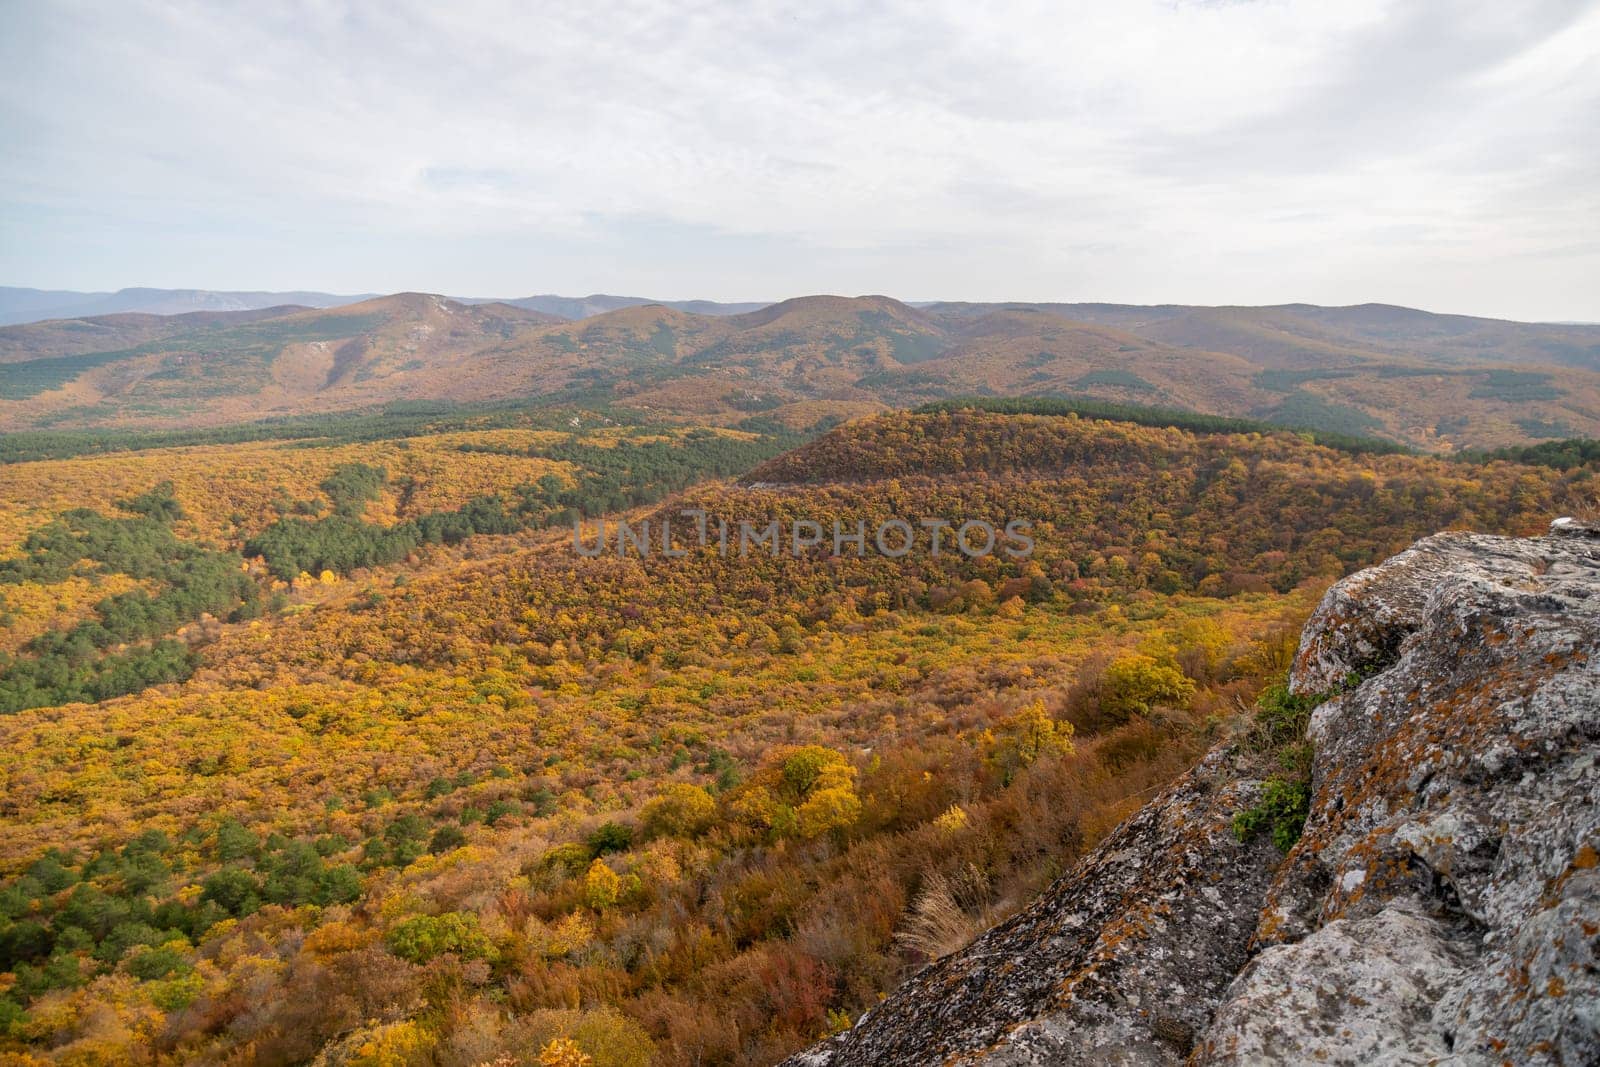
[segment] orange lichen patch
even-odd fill
[[[1591,869],[1600,864],[1600,856],[1591,844],[1585,843],[1576,852],[1566,868],[1557,876],[1549,881],[1540,896],[1544,906],[1549,907],[1556,905],[1563,896],[1571,879],[1581,871]],[[1584,923],[1583,928],[1590,936],[1600,931],[1600,927],[1591,928],[1592,924]]]
[[[1278,908],[1269,904],[1262,912],[1252,942],[1252,948],[1256,949],[1277,943],[1285,929],[1285,925],[1282,914]]]

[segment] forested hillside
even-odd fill
[[[378,431],[409,436],[374,439],[368,420],[323,428],[333,436],[298,437],[286,426],[283,438],[94,453],[112,441],[59,435],[20,449],[85,457],[10,463],[0,498],[0,616],[7,624],[0,646],[0,712],[78,700],[99,700],[187,677],[198,663],[197,649],[214,638],[219,623],[245,621],[290,607],[293,597],[367,567],[419,560],[430,551],[482,534],[507,535],[569,522],[573,517],[648,504],[703,478],[734,475],[796,440],[790,433],[625,425],[598,414],[505,413],[473,417],[379,420]],[[104,510],[78,506],[89,499],[111,502]]]
[[[807,296],[732,315],[733,308],[635,303],[464,303],[426,294],[404,293],[337,307],[173,316],[113,316],[0,328],[0,430],[226,427],[247,420],[357,411],[400,402],[471,404],[512,401],[629,407],[645,418],[733,424],[758,413],[799,430],[829,416],[841,418],[963,396],[1073,397],[1259,420],[1318,432],[1380,438],[1428,451],[1480,450],[1600,434],[1600,327],[1515,323],[1381,307],[1191,308],[1077,304],[938,304],[918,309],[885,296]],[[550,306],[589,316],[572,322],[532,308]]]
[[[1327,583],[1445,525],[1528,533],[1595,489],[1594,466],[1464,462],[1319,445],[1291,432],[1201,432],[1080,417],[967,410],[882,415],[841,426],[804,445],[766,422],[735,430],[624,422],[575,409],[555,424],[504,414],[374,438],[357,423],[320,441],[168,442],[159,450],[94,439],[34,439],[27,447],[62,456],[6,464],[0,592],[8,616],[0,845],[0,1043],[18,1063],[212,1062],[471,1065],[587,1054],[598,1064],[765,1064],[846,1025],[913,969],[1015,909],[1190,761],[1282,677],[1301,621]],[[874,525],[891,518],[1031,522],[1032,556],[790,552],[577,555],[566,521],[576,515],[657,524],[689,508],[730,522]],[[128,657],[181,655],[181,669],[146,670]]]

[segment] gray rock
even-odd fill
[[[813,1067],[890,1063],[1070,1064],[1267,1063],[1600,1063],[1600,530],[1565,519],[1538,540],[1441,534],[1332,587],[1306,627],[1290,683],[1298,693],[1344,690],[1316,710],[1308,733],[1315,746],[1311,811],[1302,838],[1286,858],[1261,841],[1241,845],[1231,833],[1231,815],[1251,804],[1260,790],[1244,754],[1225,743],[1121,827],[1030,907],[959,952],[922,970],[851,1029],[789,1061]]]
[[[1257,947],[1289,943],[1311,945],[1338,921],[1383,916],[1394,909],[1433,917],[1432,936],[1463,951],[1460,974],[1438,998],[1429,1026],[1411,1031],[1424,1045],[1437,1038],[1458,1062],[1579,1063],[1600,1061],[1600,898],[1594,893],[1600,829],[1600,541],[1571,521],[1546,538],[1531,541],[1442,534],[1331,589],[1306,631],[1292,682],[1306,692],[1374,647],[1369,632],[1343,622],[1384,601],[1397,631],[1388,668],[1317,709],[1308,733],[1316,748],[1312,810],[1302,837],[1277,876],[1256,939]],[[1206,1051],[1265,1040],[1266,1024],[1223,1012],[1207,1038]],[[1311,1042],[1302,1054],[1337,1059],[1337,1045]],[[1392,946],[1373,946],[1371,959],[1351,963],[1381,969]],[[1428,941],[1419,937],[1399,944],[1425,954]],[[1247,994],[1248,973],[1229,996]]]
[[[1452,1051],[1432,1019],[1437,1002],[1463,975],[1462,950],[1436,920],[1392,907],[1368,918],[1335,920],[1299,942],[1265,949],[1251,961],[1215,1017],[1201,1060],[1218,1065],[1315,1062],[1330,1064],[1426,1064],[1447,1057]]]
[[[1305,628],[1292,680],[1295,692],[1326,693],[1390,665],[1398,657],[1400,642],[1418,630],[1427,597],[1441,580],[1475,577],[1517,589],[1569,585],[1579,599],[1597,594],[1591,583],[1600,547],[1600,529],[1567,517],[1553,522],[1550,536],[1535,540],[1463,533],[1446,533],[1427,538],[1382,564],[1342,579],[1329,590]],[[1552,565],[1558,571],[1554,577],[1545,573]]]

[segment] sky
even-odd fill
[[[0,285],[95,290],[137,286],[366,292],[421,290],[473,297],[613,292],[667,299],[769,300],[820,292],[940,299],[1229,304],[1380,302],[1528,320],[1600,320],[1600,0],[1175,2],[794,4],[190,3],[0,1]]]

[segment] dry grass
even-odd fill
[[[1586,491],[1576,492],[1572,495],[1571,502],[1568,508],[1569,514],[1583,522],[1592,523],[1600,523],[1600,490],[1588,487]]]
[[[912,906],[906,923],[895,936],[896,943],[932,961],[960,950],[991,924],[992,917],[985,906],[989,893],[988,879],[971,864],[953,877],[933,870],[924,877],[922,889]]]

